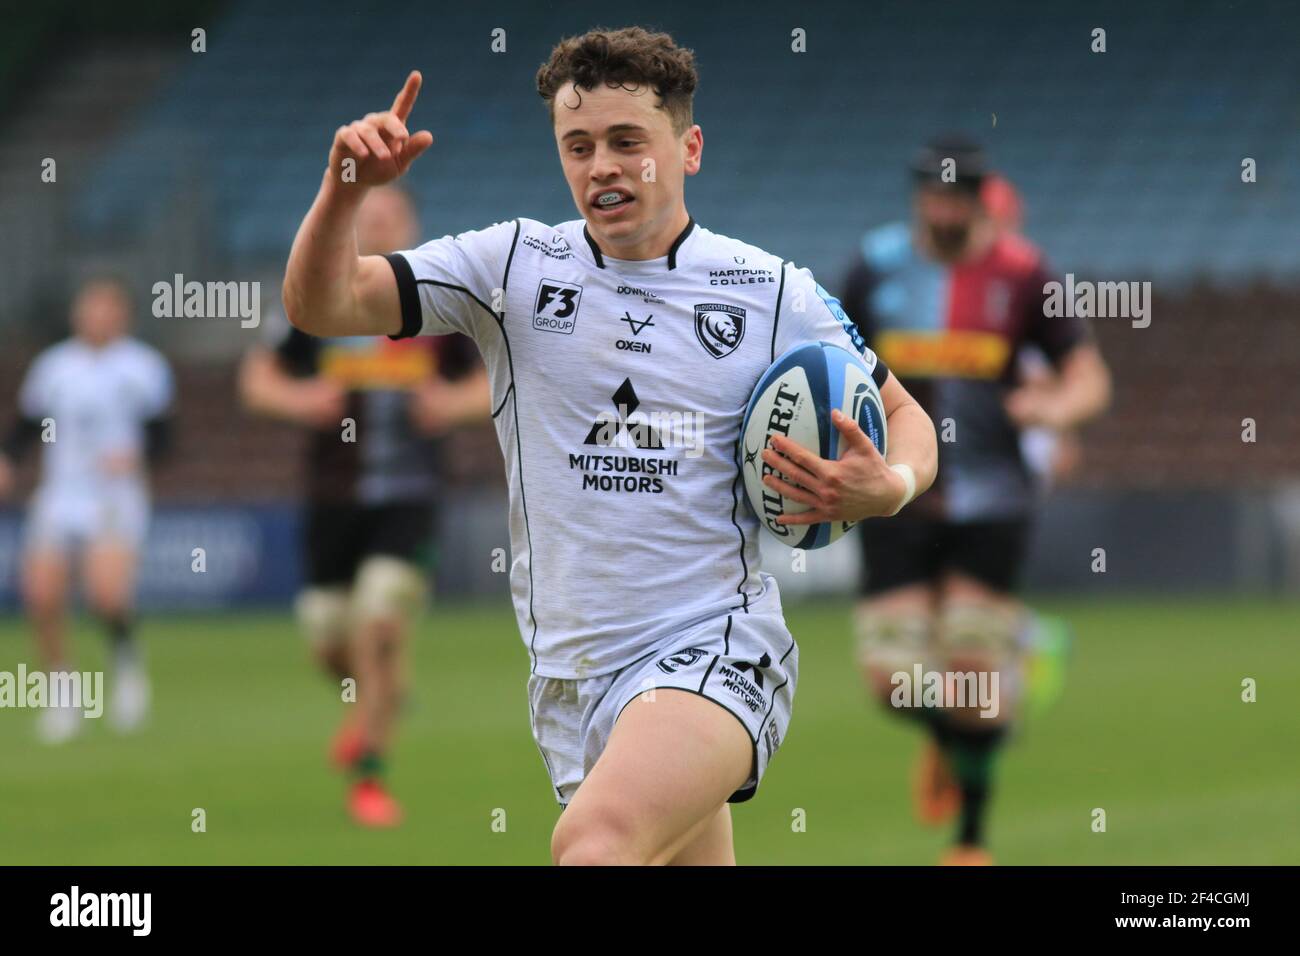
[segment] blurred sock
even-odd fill
[[[948,758],[960,789],[962,799],[957,842],[969,846],[983,845],[984,827],[991,789],[993,770],[996,756],[1006,735],[1006,727],[978,731],[962,726],[955,726],[950,722],[936,722],[931,726],[935,729],[936,740]]]
[[[382,778],[384,771],[384,762],[381,754],[374,750],[367,750],[362,753],[353,764],[351,770],[354,777],[359,780],[368,780]]]
[[[135,666],[139,661],[139,654],[137,645],[134,639],[132,622],[126,614],[120,615],[106,615],[101,619],[108,634],[112,655],[117,666]]]

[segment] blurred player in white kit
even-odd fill
[[[128,334],[132,305],[130,293],[119,279],[96,277],[80,285],[71,309],[72,336],[38,354],[25,376],[18,397],[18,417],[0,450],[0,498],[13,493],[15,464],[28,447],[41,443],[40,478],[29,502],[22,562],[22,591],[26,610],[35,631],[40,665],[51,673],[73,669],[71,650],[64,636],[74,560],[79,562],[87,606],[106,631],[112,645],[107,716],[116,730],[128,732],[139,728],[148,714],[150,687],[141,653],[133,636],[133,609],[137,566],[151,512],[147,467],[168,446],[168,410],[173,398],[173,379],[162,354]],[[46,742],[57,743],[73,738],[81,728],[82,710],[67,705],[43,709],[37,731]]]

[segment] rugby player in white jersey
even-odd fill
[[[25,605],[35,630],[42,664],[52,673],[72,669],[64,631],[73,557],[78,548],[87,604],[111,637],[112,667],[107,715],[111,724],[122,732],[136,730],[147,716],[150,689],[132,625],[136,568],[150,513],[147,464],[166,448],[173,381],[167,363],[155,349],[127,335],[132,307],[129,292],[115,279],[96,278],[81,286],[72,306],[73,336],[39,354],[29,369],[19,393],[19,417],[0,454],[0,496],[7,495],[13,483],[13,463],[24,449],[41,439],[41,477],[30,504],[25,531],[22,587]],[[37,729],[44,740],[57,744],[75,735],[81,727],[81,708],[54,705],[42,712]]]
[[[739,425],[751,391],[774,357],[797,344],[825,340],[859,351],[881,385],[889,426],[889,461],[882,458],[853,421],[834,416],[850,450],[831,462],[781,439],[762,456],[791,481],[769,474],[768,483],[811,507],[786,521],[803,524],[892,514],[933,482],[937,442],[929,419],[861,341],[848,317],[805,269],[696,225],[685,208],[684,179],[701,168],[703,136],[690,111],[697,80],[692,54],[664,35],[629,29],[593,32],[561,42],[537,75],[537,88],[550,110],[563,173],[582,219],[553,226],[522,218],[384,257],[359,257],[352,224],[366,189],[400,177],[433,140],[405,126],[422,80],[413,72],[390,109],[337,129],[320,190],[295,239],[283,290],[293,324],[315,335],[464,333],[475,340],[485,359],[509,482],[513,597],[532,665],[528,691],[533,731],[563,812],[552,837],[552,856],[557,863],[732,863],[730,803],[750,798],[788,728],[798,657],[773,579],[758,569],[758,520],[741,501],[737,455]]]

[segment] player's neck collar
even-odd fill
[[[693,218],[689,216],[687,224],[671,245],[667,255],[667,270],[675,270],[677,263],[677,252],[695,227],[696,223]],[[605,269],[605,258],[584,222],[583,229],[583,235],[590,249],[597,268]]]

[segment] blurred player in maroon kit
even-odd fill
[[[308,504],[303,545],[308,583],[296,602],[299,619],[321,667],[337,680],[356,679],[356,713],[344,720],[331,749],[334,762],[352,774],[348,812],[363,826],[392,826],[401,821],[401,809],[383,784],[384,755],[390,747],[405,680],[402,648],[427,591],[440,471],[436,438],[454,426],[490,417],[488,382],[473,343],[459,335],[392,340],[382,335],[319,339],[291,327],[280,315],[266,329],[276,340],[245,355],[239,383],[245,405],[254,411],[312,428],[306,473]],[[411,246],[419,232],[410,199],[397,187],[373,189],[357,216],[357,242],[364,253],[381,254]],[[345,420],[353,422],[351,440],[346,436]]]
[[[994,185],[987,197],[1002,221],[996,221],[980,196],[990,175],[980,146],[963,136],[933,140],[913,161],[913,222],[890,224],[867,233],[839,297],[867,341],[931,416],[940,438],[938,480],[907,513],[887,522],[868,520],[861,531],[865,567],[857,623],[862,667],[870,688],[895,714],[920,720],[931,736],[916,773],[917,808],[922,821],[939,823],[961,812],[956,842],[943,861],[955,864],[989,863],[983,829],[995,755],[1023,709],[1028,616],[1016,596],[1038,489],[1021,451],[1021,433],[1028,428],[1068,430],[1102,412],[1109,400],[1109,375],[1084,321],[1044,316],[1044,285],[1055,278],[1034,246],[1006,226],[1019,215],[1013,194]],[[890,705],[899,672],[911,676],[918,663],[925,672],[997,674],[997,708],[943,706],[908,709]],[[1021,377],[1021,355],[1032,348],[1047,360],[1045,372],[1030,382]]]

